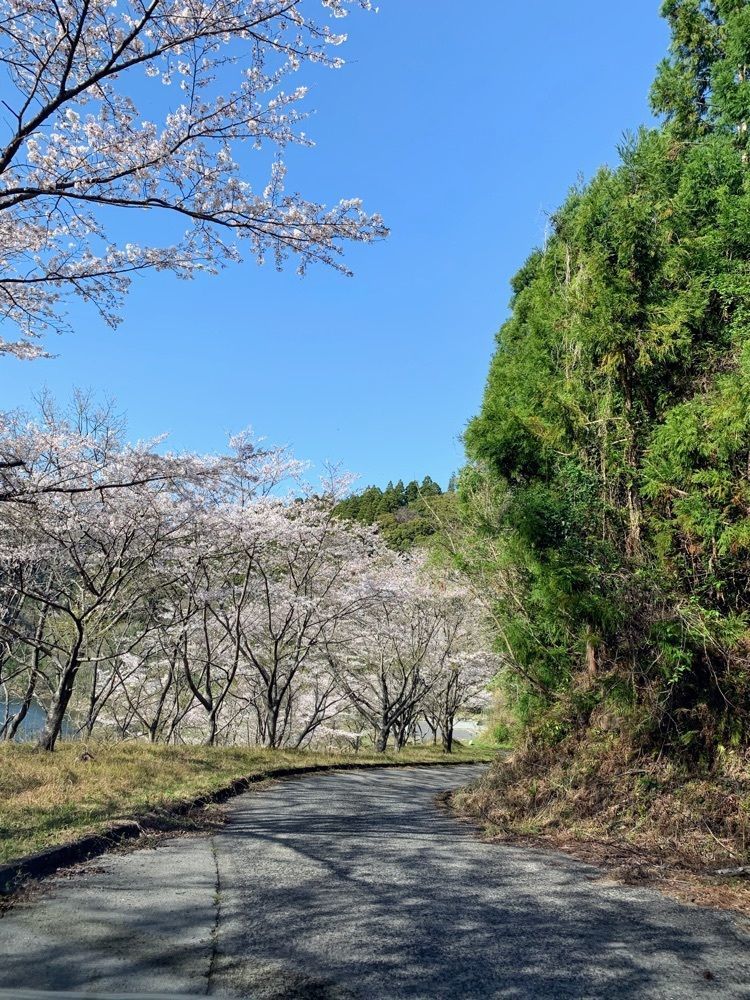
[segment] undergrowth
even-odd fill
[[[672,895],[695,902],[737,909],[750,915],[750,878],[716,875],[718,869],[736,871],[750,865],[750,755],[726,751],[709,767],[703,768],[657,752],[647,754],[631,734],[590,729],[556,742],[530,741],[502,761],[498,760],[477,783],[452,795],[452,808],[479,823],[487,836],[502,840],[523,841],[559,848],[606,868],[620,880],[632,883],[661,883]]]

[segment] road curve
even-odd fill
[[[750,997],[750,941],[731,916],[674,903],[651,891],[611,885],[596,869],[556,853],[480,842],[471,830],[434,807],[437,793],[472,779],[480,768],[454,767],[333,773],[290,780],[239,797],[230,806],[230,823],[212,838],[178,838],[153,849],[95,860],[74,877],[53,879],[46,894],[11,910],[0,922],[0,988],[68,989],[89,992],[174,993],[268,1000],[420,1000],[512,998],[637,998]]]

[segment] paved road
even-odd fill
[[[545,998],[637,998],[750,997],[750,941],[730,916],[673,903],[650,891],[612,886],[595,869],[558,854],[482,843],[466,827],[434,808],[434,795],[477,775],[476,767],[335,773],[290,780],[234,800],[230,823],[212,838],[188,838],[90,863],[83,875],[53,881],[49,892],[0,919],[0,986],[111,992],[167,992],[274,1000],[323,1000]]]

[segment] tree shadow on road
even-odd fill
[[[322,1000],[543,998],[750,997],[750,962],[747,945],[730,916],[680,905],[647,890],[605,884],[598,870],[566,856],[535,849],[486,843],[434,804],[435,795],[478,772],[470,768],[335,773],[279,782],[273,788],[240,797],[230,808],[230,822],[210,840],[192,838],[96,862],[82,878],[53,882],[50,897],[33,900],[0,920],[0,986],[21,988],[210,994],[259,1000]]]
[[[330,776],[315,783],[300,781],[277,788],[261,799],[245,799],[219,837],[223,869],[239,887],[223,900],[218,984],[234,995],[267,1000],[309,996],[512,998],[698,996],[749,996],[750,963],[730,917],[679,906],[651,892],[602,884],[601,871],[559,854],[481,842],[463,825],[433,807],[434,796],[447,785],[444,773],[400,772],[396,780],[391,774]],[[297,993],[293,977],[308,975],[331,992]]]

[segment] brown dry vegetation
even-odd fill
[[[496,765],[476,784],[451,796],[454,809],[480,823],[485,834],[493,839],[523,841],[566,851],[605,868],[616,879],[630,883],[650,883],[682,899],[710,906],[736,909],[750,916],[750,878],[716,876],[716,869],[750,866],[750,758],[728,755],[708,773],[686,772],[675,761],[645,756],[624,735],[591,731],[585,739],[571,738],[553,747],[530,744]]]
[[[106,744],[64,744],[53,754],[10,743],[0,745],[0,863],[67,841],[84,832],[98,831],[113,821],[129,818],[213,791],[238,778],[312,765],[404,763],[489,760],[494,755],[484,747],[460,747],[449,757],[430,747],[407,748],[399,754],[349,753],[319,753],[251,748],[152,745],[140,743]]]

